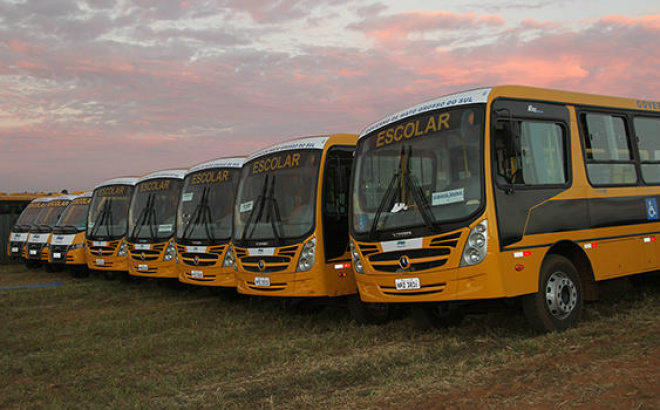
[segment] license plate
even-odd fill
[[[29,250],[29,255],[37,255],[37,251],[35,250]]]
[[[395,281],[395,285],[397,290],[401,290],[420,289],[421,287],[420,281],[419,278],[405,278],[401,279],[396,279]]]
[[[17,253],[19,252],[19,248],[17,247],[12,247],[11,250],[12,253]]]
[[[57,252],[53,253],[53,258],[56,259],[60,259],[62,258],[62,254],[60,252]]]
[[[203,279],[204,277],[203,271],[197,270],[192,270],[191,273],[192,278],[199,279]]]
[[[105,263],[104,259],[96,259],[95,262],[96,265],[104,265]]]
[[[268,277],[255,277],[254,282],[256,287],[270,287],[270,278]]]
[[[140,271],[148,271],[148,265],[144,264],[140,264],[137,266],[137,270]]]

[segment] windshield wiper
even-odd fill
[[[197,205],[184,229],[181,239],[184,240],[188,238],[193,232],[195,227],[203,224],[208,239],[215,242],[215,238],[210,227],[210,222],[212,222],[211,211],[208,201],[208,197],[209,187],[205,187],[202,192],[202,195],[200,201]]]
[[[111,204],[112,202],[112,198],[109,198],[104,204],[102,209],[98,216],[94,222],[94,225],[90,233],[90,236],[94,237],[99,229],[100,226],[104,225],[106,228],[106,233],[109,239],[110,235],[111,237],[110,227],[113,223],[113,217]]]
[[[243,233],[242,240],[246,240],[248,228],[252,224],[254,224],[250,233],[249,237],[252,237],[259,221],[266,215],[270,218],[271,227],[274,235],[276,244],[281,244],[281,231],[283,230],[281,216],[278,204],[274,194],[276,178],[273,175],[269,180],[269,175],[267,174],[262,187],[262,192],[257,199],[257,204],[258,210],[254,218],[255,212],[252,211],[246,222]]]
[[[254,222],[254,226],[250,235],[250,237],[253,235],[256,228],[256,224],[261,217],[264,208],[266,195],[268,186],[269,175],[266,175],[261,190],[261,194],[257,197],[256,201],[256,205],[258,208],[257,216]],[[253,218],[255,214],[254,210],[252,210],[245,224],[241,240],[244,241],[246,240],[248,230],[250,226],[253,222]]]
[[[150,193],[147,198],[147,201],[144,208],[141,211],[137,219],[135,227],[134,227],[130,236],[132,238],[136,238],[141,231],[144,225],[145,225],[153,219],[155,222],[155,211],[153,207],[155,200],[155,193]],[[153,226],[151,223],[149,226],[151,238],[155,240],[155,234],[153,230]]]
[[[375,214],[369,233],[369,239],[373,240],[376,233],[379,220],[385,209],[391,209],[390,213],[393,213],[408,209],[404,195],[410,193],[414,202],[419,208],[424,221],[434,232],[438,228],[437,223],[431,209],[430,205],[426,199],[414,175],[411,174],[409,164],[412,157],[412,147],[408,146],[408,153],[406,154],[405,147],[402,146],[399,159],[399,171],[393,175],[386,191]],[[401,183],[401,203],[393,204],[396,194],[395,187]]]
[[[281,237],[280,233],[283,229],[282,224],[281,217],[278,204],[274,194],[275,182],[276,180],[274,175],[271,181],[270,193],[267,198],[269,205],[268,209],[270,214],[271,225],[275,238],[277,247],[281,242]]]

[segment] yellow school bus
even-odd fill
[[[54,197],[48,197],[38,216],[31,225],[26,244],[26,259],[28,267],[38,267],[44,264],[47,270],[51,270],[51,266],[48,262],[49,250],[49,241],[54,226],[62,213],[70,203],[74,197],[69,195],[62,195]]]
[[[54,226],[49,240],[50,250],[48,257],[48,262],[55,267],[69,267],[73,276],[84,276],[87,272],[86,241],[85,234],[87,223],[88,210],[91,202],[92,190],[84,193],[73,196],[71,201],[63,212]]]
[[[236,280],[233,267],[234,259],[231,245],[232,219],[235,191],[245,157],[228,157],[205,162],[195,166],[186,172],[177,210],[177,231],[175,239],[177,250],[177,264],[179,271],[179,281],[187,284],[236,288]]]
[[[152,172],[138,179],[129,210],[129,233],[127,239],[129,256],[128,260],[129,274],[135,276],[157,278],[171,278],[178,279],[178,271],[175,260],[176,254],[174,238],[176,227],[176,212],[185,170],[179,169]]]
[[[337,134],[329,136],[302,138],[278,144],[255,153],[247,158],[242,170],[234,210],[234,229],[232,242],[236,261],[237,291],[246,294],[289,298],[286,302],[316,302],[323,298],[353,295],[347,299],[354,318],[361,322],[385,319],[388,313],[359,302],[348,246],[348,200],[351,166],[357,135]]]
[[[107,279],[112,279],[118,273],[128,273],[126,236],[128,232],[128,211],[137,179],[133,177],[121,177],[107,180],[97,185],[94,189],[89,207],[86,234],[87,265],[90,270],[102,272]]]
[[[29,232],[33,224],[41,212],[42,208],[44,208],[50,197],[41,196],[31,200],[29,204],[23,210],[14,224],[9,234],[8,249],[8,254],[10,258],[15,260],[20,259],[26,260],[27,256],[27,252],[26,245]]]
[[[597,282],[658,269],[660,222],[660,103],[516,86],[502,86],[461,92],[429,101],[387,117],[366,128],[361,134],[355,156],[350,223],[356,278],[363,301],[411,304],[420,323],[439,326],[456,324],[476,301],[520,301],[528,322],[538,331],[559,331],[577,325],[585,300],[597,298]]]

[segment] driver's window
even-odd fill
[[[496,163],[494,168],[498,185],[560,185],[567,183],[567,163],[565,151],[565,134],[563,125],[551,122],[531,121],[502,121],[495,125],[493,137]]]

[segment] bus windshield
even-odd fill
[[[33,224],[40,227],[47,227],[51,228],[53,227],[64,210],[69,204],[71,202],[68,200],[55,200],[48,203],[46,207],[42,209],[37,221]]]
[[[164,240],[172,237],[175,231],[175,223],[177,206],[182,180],[169,178],[159,178],[143,181],[136,186],[136,191],[129,210],[129,224],[131,228],[129,236],[132,240],[139,239]]]
[[[184,180],[180,203],[177,212],[177,241],[191,240],[196,241],[227,241],[231,238],[232,226],[232,215],[235,191],[239,176],[240,169],[225,169],[210,169],[202,170],[187,175]]]
[[[234,238],[237,243],[245,241],[267,241],[280,245],[282,241],[303,237],[312,231],[314,224],[314,212],[321,150],[297,150],[279,152],[252,160],[243,167],[235,207],[235,231]]]
[[[34,222],[37,217],[43,208],[36,204],[29,205],[21,214],[15,224],[17,226],[24,226],[29,225]]]
[[[84,231],[87,224],[87,215],[89,207],[89,198],[78,198],[73,201],[62,213],[55,227],[68,228],[75,228],[76,231]]]
[[[374,236],[387,231],[416,228],[438,230],[440,225],[465,219],[476,212],[482,205],[482,169],[483,109],[476,106],[451,110],[435,111],[412,117],[378,130],[364,137],[358,146],[354,178],[352,228],[354,234]]]
[[[130,185],[111,185],[98,188],[94,191],[89,211],[87,230],[86,234],[89,239],[99,239],[110,240],[123,238],[127,233],[128,211],[134,187]]]

